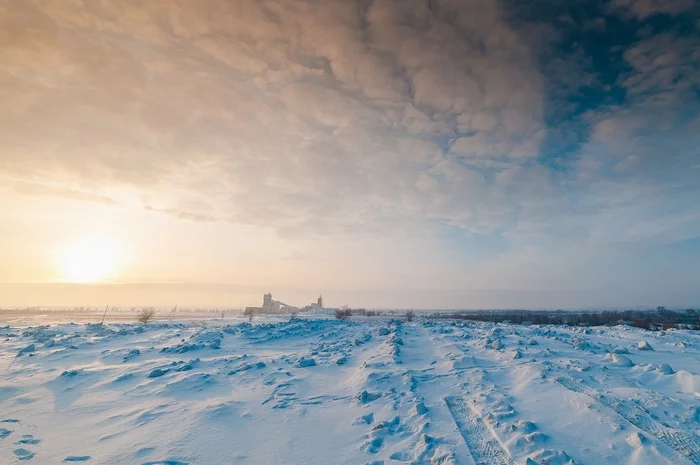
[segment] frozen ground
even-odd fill
[[[233,325],[180,323],[0,327],[0,462],[195,465],[240,464],[567,464],[700,464],[700,334],[687,331],[649,332],[626,327],[585,329],[418,321],[410,323],[303,320],[267,323],[263,320]]]

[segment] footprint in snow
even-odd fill
[[[154,447],[150,447],[146,448],[142,448],[138,450],[135,454],[136,457],[144,457],[151,454],[152,453],[156,450]]]
[[[2,439],[6,438],[15,431],[5,428],[0,427],[0,439]],[[19,420],[15,419],[3,419],[5,420],[0,420],[0,423],[19,423]]]
[[[16,456],[18,460],[24,461],[33,459],[35,455],[35,453],[23,448],[18,448],[13,451],[14,455]]]
[[[21,445],[35,445],[40,443],[42,439],[34,438],[32,434],[27,434],[22,436],[22,438],[14,444]]]
[[[142,465],[189,465],[188,463],[176,460],[164,460],[162,461],[155,461],[143,463]]]
[[[65,462],[83,462],[87,461],[91,459],[91,456],[68,456],[62,461]]]

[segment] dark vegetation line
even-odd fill
[[[420,311],[389,309],[375,310],[342,308],[335,311],[335,318],[344,320],[353,317],[391,317],[411,321],[415,318],[443,320],[464,320],[527,325],[540,325],[545,324],[575,326],[603,326],[626,325],[651,330],[660,330],[674,328],[681,329],[700,330],[700,309],[671,310],[659,306],[655,310],[631,310],[609,311],[585,310],[469,310],[443,311]],[[95,317],[96,309],[85,307],[69,309],[43,309],[38,307],[19,309],[0,308],[0,320],[17,316],[62,316],[66,318],[90,319]],[[128,320],[140,319],[145,309],[153,312],[149,319],[169,319],[173,317],[174,309],[165,317],[165,313],[157,317],[152,307],[124,309],[109,308],[109,319]],[[191,318],[220,318],[245,315],[240,309],[192,309],[183,311],[177,316]],[[304,313],[295,313],[291,317],[304,316]]]
[[[604,326],[625,325],[652,330],[658,330],[674,328],[700,330],[700,311],[694,309],[678,310],[670,310],[658,306],[656,310],[593,311],[566,311],[562,310],[550,311],[525,310],[450,312],[433,313],[430,317],[438,319],[453,319],[497,322],[519,324],[547,324],[577,326]]]
[[[669,310],[664,307],[658,307],[654,310],[588,311],[580,310],[576,311],[562,310],[551,311],[547,310],[477,310],[426,312],[417,313],[423,318],[434,319],[468,320],[488,322],[536,325],[546,324],[576,326],[603,326],[626,325],[651,330],[660,330],[673,328],[684,329],[700,330],[700,310],[691,309],[681,310]],[[404,316],[404,311],[388,310],[377,310],[351,309],[341,316],[336,313],[336,318],[344,319],[353,316]],[[410,314],[411,319],[417,314],[409,310],[406,315]]]

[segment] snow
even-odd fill
[[[299,319],[288,321],[258,318],[252,324],[221,321],[135,324],[20,326],[0,327],[0,463],[199,464],[203,465],[257,463],[294,464],[685,464],[700,463],[700,334],[684,330],[653,332],[627,327],[584,328],[418,320],[410,323],[377,319],[352,321]]]

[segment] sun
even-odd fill
[[[61,280],[65,282],[78,283],[98,283],[108,281],[116,275],[119,256],[118,249],[114,241],[103,238],[89,238],[77,243],[73,244],[63,249],[59,259],[59,266],[61,273]]]

